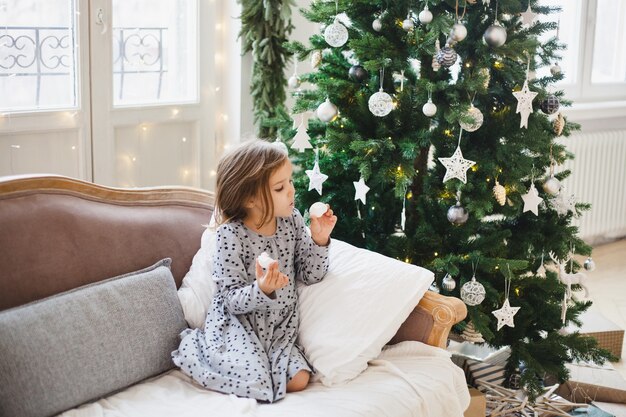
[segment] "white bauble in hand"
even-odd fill
[[[314,217],[318,218],[322,216],[327,212],[328,208],[326,204],[321,202],[315,202],[317,203],[313,203],[309,209],[309,216]]]
[[[274,263],[274,259],[271,258],[267,252],[263,252],[257,257],[258,261],[262,268],[266,269],[270,266],[273,261]]]

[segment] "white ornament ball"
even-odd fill
[[[433,19],[433,15],[430,11],[427,6],[419,13],[418,18],[420,22],[420,23],[425,24],[431,23]]]
[[[449,275],[451,274],[446,274],[443,279],[442,282],[442,288],[447,291],[449,292],[453,291],[456,287],[456,281]]]
[[[429,287],[429,291],[431,291],[435,293],[440,293],[440,289],[435,280]]]
[[[317,203],[313,203],[309,209],[309,215],[312,217],[320,217],[324,215],[327,211],[328,210],[328,206],[324,203],[320,202],[315,202]]]
[[[467,305],[472,306],[479,305],[484,300],[486,295],[486,291],[484,287],[481,283],[477,281],[475,277],[472,277],[472,279],[464,284],[461,288],[460,292],[461,298]]]
[[[472,123],[468,123],[461,121],[459,121],[460,126],[467,132],[473,132],[477,130],[482,126],[484,119],[482,112],[477,108],[472,105],[466,114],[466,116],[472,119],[473,121]]]
[[[557,195],[561,189],[561,185],[558,179],[557,179],[553,176],[552,176],[543,184],[543,188],[545,192],[553,196]]]
[[[338,110],[337,106],[330,102],[327,97],[326,101],[319,105],[316,111],[317,117],[322,121],[327,123],[331,122],[337,118],[338,114]]]
[[[464,25],[460,23],[455,23],[457,24],[454,24],[451,31],[450,36],[454,41],[459,42],[465,39],[467,35],[467,29]]]
[[[300,78],[296,75],[292,75],[288,80],[288,86],[293,89],[299,88],[301,86],[301,82]]]
[[[389,114],[393,109],[393,100],[390,95],[383,91],[379,91],[371,96],[368,101],[368,105],[369,109],[374,115],[379,117],[383,117]]]
[[[560,66],[556,63],[549,69],[552,75],[552,76],[556,76],[560,74],[561,74],[562,70]]]
[[[590,271],[590,272],[595,270],[596,269],[596,265],[592,258],[590,257],[586,259],[583,265],[585,270]]]
[[[423,105],[422,110],[424,114],[428,117],[431,117],[435,115],[437,111],[437,106],[433,103],[431,99],[429,99],[428,102]]]
[[[380,32],[382,29],[382,21],[378,18],[376,18],[372,23],[372,27],[375,31]]]
[[[403,29],[408,32],[409,31],[413,30],[415,25],[414,24],[413,20],[409,18],[408,18],[403,21],[402,26]]]
[[[465,209],[460,203],[455,204],[457,205],[452,206],[448,209],[447,218],[452,224],[459,225],[466,223],[469,217],[469,213]]]
[[[330,46],[335,47],[341,47],[347,42],[348,38],[348,30],[344,25],[337,21],[327,26],[324,32],[324,39]]]
[[[494,24],[488,27],[483,36],[483,38],[487,45],[494,47],[499,47],[505,44],[507,37],[507,33],[505,28],[501,26],[499,22],[496,21]]]
[[[264,252],[263,252],[257,257],[258,261],[262,268],[266,269],[270,266],[273,261],[275,260],[271,258],[268,253]]]

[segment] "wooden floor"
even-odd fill
[[[594,247],[592,256],[597,268],[592,272],[586,272],[589,278],[588,283],[590,298],[594,303],[590,309],[601,313],[623,329],[626,329],[626,239]],[[622,351],[621,361],[612,364],[626,379],[626,343]]]

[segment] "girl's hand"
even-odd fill
[[[269,297],[276,290],[287,286],[289,282],[289,277],[279,271],[277,261],[272,262],[268,268],[267,273],[263,274],[263,270],[257,258],[256,263],[256,278],[260,289]]]
[[[320,246],[324,246],[328,245],[331,233],[337,221],[337,217],[334,215],[332,210],[327,203],[327,211],[322,216],[318,217],[311,216],[310,228],[313,241]]]

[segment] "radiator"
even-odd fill
[[[576,159],[567,161],[561,168],[571,170],[571,176],[562,182],[567,193],[574,194],[577,201],[591,204],[591,210],[584,212],[580,218],[574,220],[573,224],[579,227],[580,237],[587,242],[592,244],[605,242],[626,236],[626,130],[613,130],[589,133],[577,132],[571,136],[560,140],[574,155]]]

